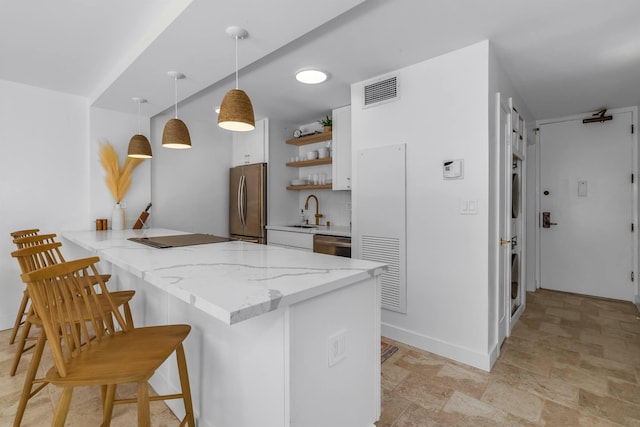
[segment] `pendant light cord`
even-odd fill
[[[175,118],[178,118],[178,111],[177,106],[178,98],[177,85],[178,77],[176,74],[175,79],[174,89],[175,99]]]
[[[238,80],[238,36],[235,36],[235,71],[236,85],[236,89],[240,88],[239,87]]]
[[[141,113],[141,102],[142,101],[138,100],[138,126],[139,130],[138,134],[142,135],[141,134],[141,117],[140,119]]]

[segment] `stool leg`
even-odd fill
[[[188,426],[192,427],[196,426],[194,418],[192,399],[190,389],[185,353],[182,343],[176,348],[176,355],[181,386],[185,411],[185,418]]]
[[[28,400],[32,397],[31,393],[34,382],[39,366],[46,342],[46,335],[42,330],[37,341],[27,373],[16,413],[14,420],[14,427],[19,427],[21,423],[26,407]],[[47,384],[46,381],[42,387]]]
[[[150,427],[150,406],[148,385],[146,381],[142,381],[138,383],[137,398],[137,405],[138,427]]]
[[[29,299],[28,293],[25,291],[23,294],[23,296],[20,307],[17,314],[16,320],[15,320],[10,339],[9,344],[14,344],[19,328],[22,323],[22,320],[25,315],[27,306]]]
[[[111,422],[116,385],[114,384],[107,385],[105,390],[103,385],[104,394],[103,395],[103,421],[101,427],[109,427]]]
[[[29,320],[27,315],[27,319],[24,323],[20,336],[18,340],[18,345],[16,349],[10,372],[10,376],[14,376],[17,370],[22,355],[25,351],[25,348],[28,338],[32,324]],[[32,314],[33,309],[30,307],[30,314]],[[41,331],[41,335],[45,332]]]
[[[64,387],[63,391],[57,406],[52,423],[52,427],[64,427],[67,415],[70,405],[73,391],[73,387]]]

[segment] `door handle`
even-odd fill
[[[500,245],[506,245],[511,243],[511,240],[506,240],[501,238],[500,241]]]
[[[557,223],[551,222],[551,213],[549,212],[543,212],[542,215],[542,227],[545,228],[549,228],[553,225],[557,225]]]

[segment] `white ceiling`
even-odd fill
[[[250,37],[239,42],[240,86],[252,99],[257,118],[266,116],[304,123],[312,122],[334,107],[349,104],[349,83],[367,79],[488,38],[531,113],[537,119],[640,104],[640,26],[638,22],[640,3],[636,0],[406,0],[236,0],[224,2],[209,0],[55,0],[3,1],[0,17],[0,79],[12,81],[87,97],[93,106],[133,113],[138,112],[132,97],[144,97],[150,102],[143,106],[143,115],[151,116],[172,108],[174,93],[173,82],[166,72],[179,71],[187,76],[178,85],[179,99],[191,98],[186,113],[201,120],[214,120],[213,108],[233,85],[235,41],[226,35],[225,28],[234,24],[248,29]],[[295,70],[313,65],[330,72],[330,79],[323,85],[306,86],[294,81]]]

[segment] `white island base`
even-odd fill
[[[112,274],[109,289],[132,289],[137,291],[131,303],[134,321],[137,326],[185,323],[192,325],[192,330],[185,343],[190,380],[198,426],[215,427],[372,427],[380,414],[380,304],[379,274],[383,271],[380,264],[240,242],[229,242],[183,248],[155,249],[127,241],[125,237],[138,236],[131,230],[120,231],[90,232],[98,237],[94,242],[87,232],[62,233],[64,237],[101,258],[101,270]],[[150,383],[160,393],[176,393],[179,389],[179,379],[173,357],[157,371]],[[253,288],[238,310],[230,310],[228,295],[223,295],[225,286]],[[166,401],[179,418],[183,415],[182,401]],[[147,230],[148,235],[168,235],[170,230]],[[257,288],[267,296],[263,301],[257,296]],[[219,289],[211,289],[211,283],[225,284]],[[217,306],[216,295],[225,302]]]

